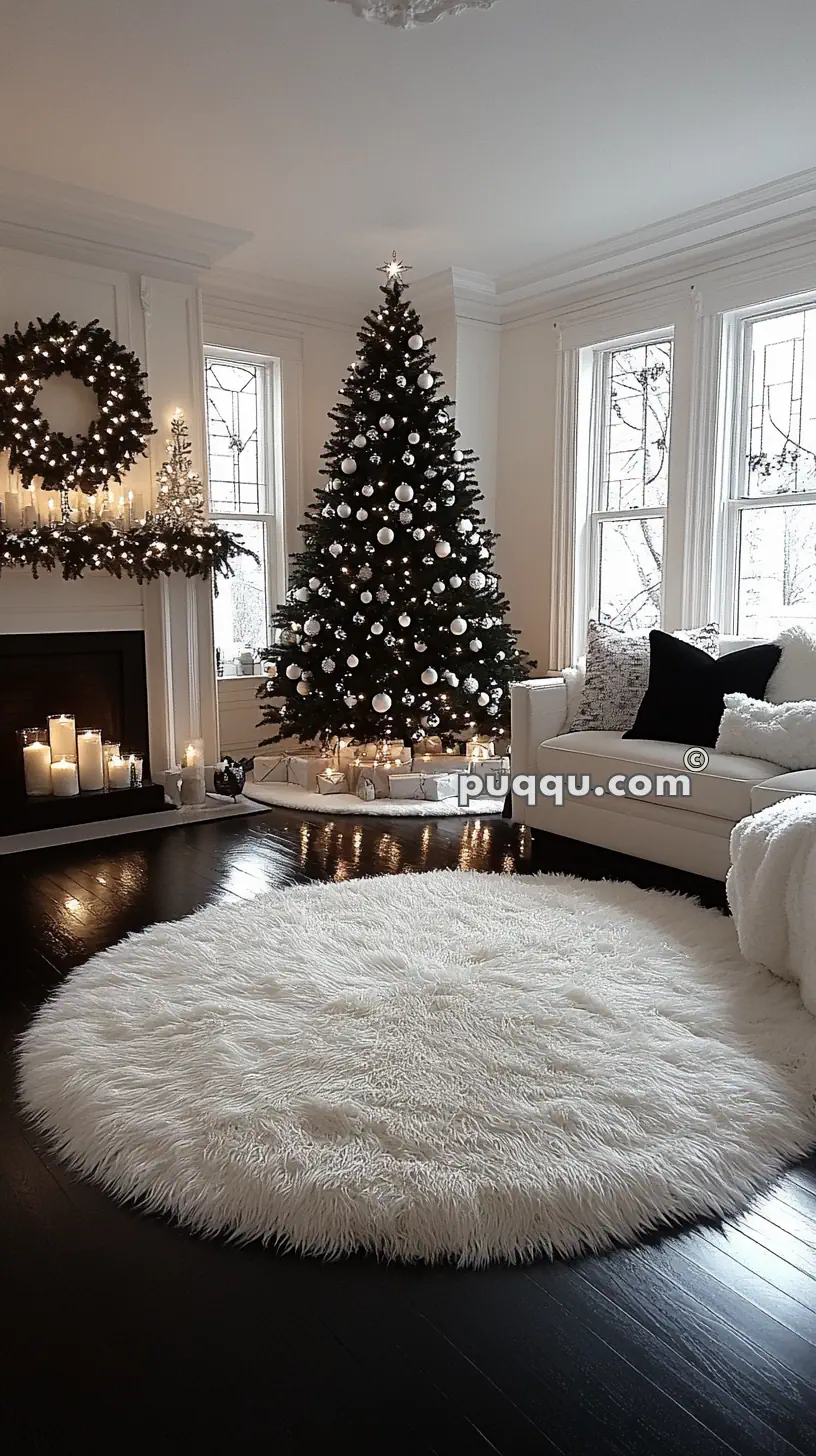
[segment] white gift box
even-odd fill
[[[413,761],[413,773],[446,774],[452,772],[464,772],[469,770],[471,760],[464,756],[445,752],[437,755],[415,755]]]
[[[287,769],[290,755],[285,753],[268,755],[257,755],[254,760],[253,773],[253,781],[257,783],[266,782],[286,782],[288,775]]]
[[[368,778],[360,778],[357,789],[357,795],[360,800],[368,802],[375,800],[376,794],[373,782]]]
[[[438,756],[444,752],[443,746],[440,737],[436,735],[431,735],[423,738],[418,741],[415,747],[415,753],[421,756]]]
[[[421,799],[437,802],[456,798],[458,794],[458,780],[459,776],[456,772],[435,774],[417,773],[391,776],[391,796],[395,799]]]
[[[338,748],[338,761],[341,769],[345,769],[350,764],[381,762],[410,763],[411,749],[405,747],[402,742],[396,740],[383,744],[350,745]]]
[[[471,760],[467,766],[467,773],[480,779],[483,788],[486,795],[490,792],[488,780],[498,780],[504,775],[509,774],[509,758],[492,757],[491,758]]]
[[[326,756],[317,756],[293,755],[289,758],[288,767],[288,781],[312,792],[317,791],[318,785],[317,781],[319,776],[325,774],[327,769],[331,766],[331,759]]]
[[[317,780],[317,786],[320,794],[328,794],[347,793],[349,788],[347,777],[345,773],[335,773],[319,774]]]
[[[393,763],[367,764],[361,767],[358,785],[365,780],[373,782],[376,798],[382,798],[392,797],[391,786],[391,780],[396,777],[403,777],[411,772],[410,758],[406,763]]]

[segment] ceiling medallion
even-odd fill
[[[378,20],[390,26],[407,29],[422,24],[435,22],[446,14],[455,15],[471,8],[486,10],[494,4],[497,0],[334,0],[334,3],[345,3],[350,5],[355,14],[365,19]]]

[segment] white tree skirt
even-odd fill
[[[358,798],[356,794],[320,794],[292,784],[267,781],[259,784],[247,781],[243,796],[268,805],[334,815],[372,815],[382,817],[440,817],[493,814],[503,812],[503,800],[483,798],[471,801],[467,807],[460,807],[456,799],[434,802],[422,800],[380,799],[365,801]]]
[[[620,884],[439,871],[277,890],[247,906],[209,908],[180,923],[161,924],[90,959],[42,1009],[22,1040],[20,1089],[25,1106],[70,1163],[117,1195],[169,1213],[191,1227],[330,1256],[361,1248],[404,1259],[453,1257],[464,1264],[593,1250],[694,1215],[733,1213],[761,1184],[816,1141],[816,1026],[792,986],[741,960],[732,922],[687,900]]]

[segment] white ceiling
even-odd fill
[[[501,277],[816,164],[815,0],[500,0],[492,7],[407,33],[359,20],[346,5],[317,0],[23,0],[4,0],[0,36],[0,165],[247,231],[254,237],[229,259],[228,266],[287,280],[341,288],[370,288],[373,268],[394,245],[413,263],[415,279],[455,266]]]

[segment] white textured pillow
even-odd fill
[[[586,658],[581,658],[576,666],[564,668],[561,674],[566,687],[567,705],[566,728],[570,727],[578,709],[586,680]]]
[[[801,627],[793,626],[782,631],[775,640],[782,649],[782,656],[768,683],[765,695],[766,701],[777,704],[816,700],[816,637]]]
[[[791,770],[816,769],[816,700],[776,704],[752,698],[740,693],[725,694],[725,707],[716,744],[716,751],[761,759]]]

